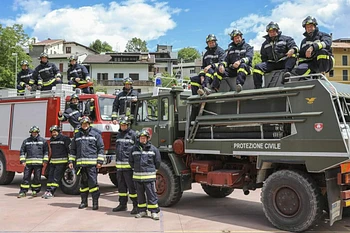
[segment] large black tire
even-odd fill
[[[118,186],[117,177],[117,173],[108,173],[110,180],[117,188]]]
[[[0,185],[5,185],[9,184],[13,181],[15,174],[15,172],[6,171],[6,160],[3,154],[0,151]]]
[[[216,198],[223,198],[231,194],[234,190],[233,188],[223,187],[219,187],[211,186],[204,184],[201,185],[206,194],[207,194],[211,197]]]
[[[267,178],[263,186],[261,194],[261,201],[263,205],[263,211],[270,222],[276,227],[286,231],[297,232],[301,232],[306,230],[315,224],[322,214],[323,206],[322,196],[320,190],[314,180],[310,176],[305,173],[300,171],[285,170],[281,170],[274,173]]]
[[[174,169],[172,167],[171,163],[167,161],[162,161],[160,167],[157,172],[156,185],[158,198],[158,202],[159,206],[163,207],[167,207],[171,206],[175,204],[180,200],[182,196],[183,191],[182,193],[180,186],[180,179],[179,177],[175,175]]]
[[[74,170],[72,170],[68,168],[65,169],[64,175],[61,181],[61,186],[60,186],[63,193],[72,195],[76,195],[80,194],[80,187],[81,175],[76,175]]]

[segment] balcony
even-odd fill
[[[123,86],[123,82],[122,81],[108,80],[99,80],[95,82],[99,85],[106,86]],[[133,86],[152,86],[155,84],[151,81],[145,80],[134,80],[133,82]]]

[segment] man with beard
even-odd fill
[[[133,84],[133,80],[129,77],[128,77],[123,80],[123,82],[124,86],[122,91],[117,95],[113,103],[112,118],[113,124],[117,124],[117,119],[119,115],[119,117],[126,116],[131,117],[135,110],[137,101],[138,93],[137,91],[133,89],[132,84]]]
[[[79,88],[83,85],[87,84],[90,80],[91,79],[88,71],[85,66],[77,63],[78,59],[76,55],[73,55],[69,57],[69,68],[67,71],[68,80],[68,84],[73,85],[74,89]],[[82,88],[82,92],[86,94],[90,94],[90,88],[88,87],[84,87],[86,88]]]
[[[330,35],[326,33],[319,31],[317,26],[318,24],[316,19],[310,16],[309,16],[302,21],[302,25],[305,29],[304,38],[301,43],[301,47],[299,57],[299,64],[295,71],[296,75],[306,75],[314,73],[326,73],[330,71],[333,67],[334,63],[334,59],[331,48],[332,44],[332,39]]]

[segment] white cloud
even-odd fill
[[[333,37],[334,39],[342,37],[350,37],[350,21],[347,13],[350,12],[350,1],[346,0],[299,0],[289,1],[271,0],[271,2],[277,4],[270,12],[268,15],[263,15],[251,14],[232,22],[229,27],[224,30],[226,34],[230,33],[234,27],[241,30],[245,34],[253,35],[253,39],[246,41],[253,46],[255,50],[260,50],[261,45],[264,40],[262,36],[266,35],[265,26],[271,21],[277,22],[279,25],[284,35],[292,36],[295,40],[298,46],[303,38],[304,28],[302,28],[301,24],[304,18],[310,15],[317,19],[319,26],[326,28],[329,32],[333,33]]]
[[[179,14],[183,9],[169,7],[166,2],[139,0],[128,0],[121,2],[110,2],[108,6],[100,4],[89,6],[84,6],[77,8],[67,7],[56,9],[52,9],[52,3],[48,1],[38,0],[16,0],[14,4],[14,10],[18,10],[21,12],[15,20],[0,20],[0,23],[8,24],[18,23],[22,24],[26,27],[33,29],[32,36],[43,40],[48,38],[57,39],[64,39],[67,41],[74,41],[88,46],[93,41],[97,39],[108,42],[113,48],[123,51],[128,40],[134,37],[137,37],[147,41],[156,39],[166,34],[167,31],[172,29],[177,25],[172,18],[172,14]]]

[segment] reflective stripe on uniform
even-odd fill
[[[148,204],[147,207],[149,209],[154,209],[158,208],[158,204]]]
[[[29,189],[30,187],[30,185],[22,184],[21,183],[20,187],[23,188]]]
[[[222,80],[222,76],[220,75],[216,72],[215,71],[214,76],[215,76],[220,80]]]
[[[124,161],[126,162],[122,161],[116,161],[116,168],[131,168],[130,164],[128,163],[130,162]]]
[[[329,61],[329,55],[318,55],[317,58],[317,60],[322,59],[328,59]]]
[[[43,86],[48,86],[52,84],[56,79],[54,78],[46,82],[43,82]]]
[[[119,196],[124,197],[129,195],[126,193],[119,193]]]
[[[84,192],[88,192],[89,190],[88,186],[87,188],[82,188],[78,189],[81,190],[79,191],[83,193]]]
[[[257,73],[261,75],[264,75],[264,72],[258,69],[253,69],[253,73]]]
[[[201,85],[195,82],[190,82],[191,87],[192,86],[196,86],[200,87]]]
[[[145,203],[140,204],[139,202],[138,207],[140,208],[147,207],[147,204]]]
[[[37,188],[41,187],[41,184],[31,184],[32,189],[33,188]]]
[[[242,72],[246,74],[247,76],[248,74],[248,72],[243,68],[239,68],[237,72],[237,73]]]
[[[59,184],[55,183],[47,183],[47,186],[50,187],[59,187]]]
[[[312,69],[308,69],[304,74],[301,75],[306,75],[310,74],[311,70]]]
[[[133,175],[133,179],[143,180],[144,179],[152,179],[156,178],[156,172],[134,172]]]
[[[132,198],[137,198],[137,194],[129,194],[129,197]]]
[[[95,192],[99,190],[99,187],[95,187],[90,189],[89,190],[90,193]]]

